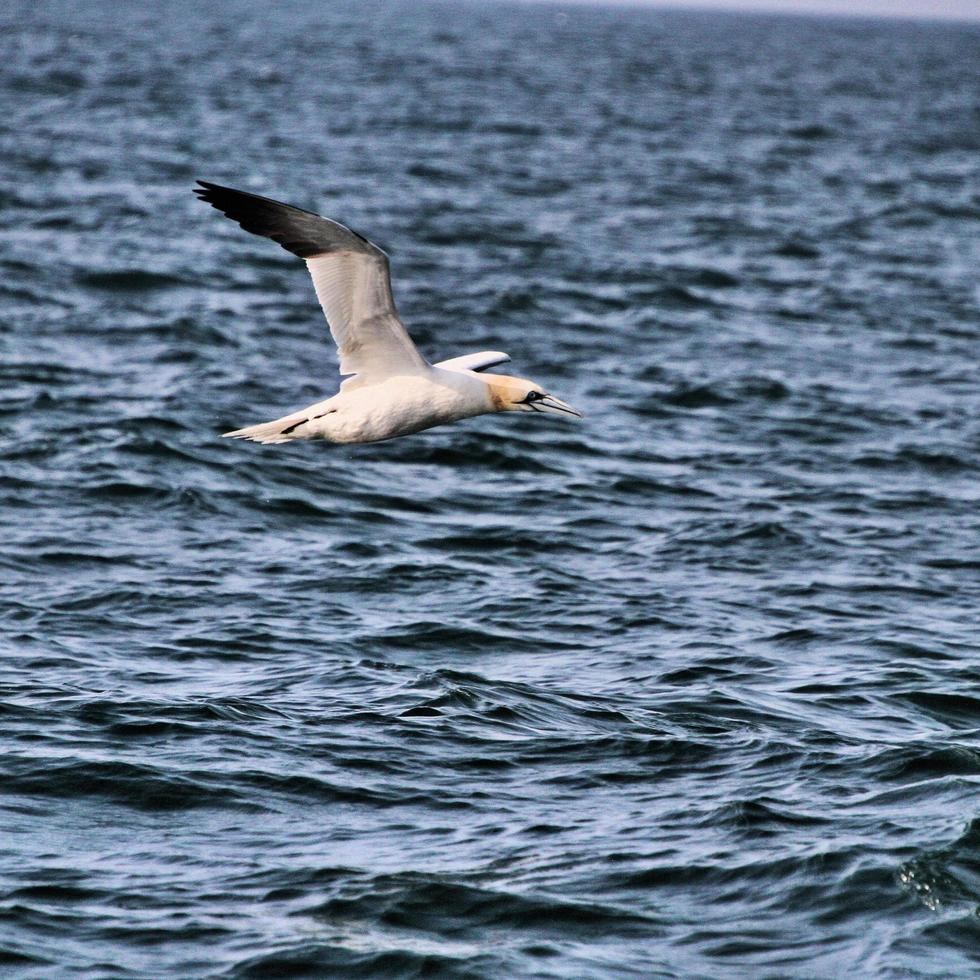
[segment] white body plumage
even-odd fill
[[[490,386],[476,373],[428,367],[418,373],[393,376],[374,383],[345,383],[335,396],[280,419],[229,434],[259,442],[277,444],[299,439],[323,439],[336,443],[362,443],[379,441],[413,433],[449,422],[495,411]]]

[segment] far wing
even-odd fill
[[[468,370],[478,372],[503,363],[509,362],[511,358],[506,353],[494,351],[484,351],[477,353],[464,355],[437,363],[434,367],[450,370],[464,371]]]
[[[305,260],[339,353],[340,373],[379,378],[421,370],[426,364],[397,315],[391,291],[388,259],[383,250],[341,224],[316,214],[249,193],[198,180],[200,187],[194,189],[198,196],[236,222],[246,231],[270,238]]]

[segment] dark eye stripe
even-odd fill
[[[527,404],[541,399],[545,397],[544,394],[538,391],[532,391],[527,394],[524,400]]]

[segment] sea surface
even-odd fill
[[[6,2],[0,14],[0,974],[6,978],[704,978],[969,977],[980,965],[980,26],[482,3]],[[422,351],[433,360],[489,347],[588,417],[486,417],[384,444],[259,446],[220,439],[222,431],[276,417],[335,391],[336,357],[302,262],[205,208],[190,192],[196,177],[254,190],[343,220],[390,251],[396,301]]]

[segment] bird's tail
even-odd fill
[[[281,444],[304,438],[304,423],[309,419],[305,412],[291,415],[269,422],[259,424],[224,433],[222,437],[244,439],[265,444]]]

